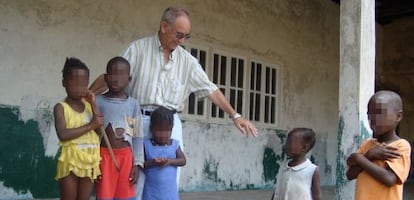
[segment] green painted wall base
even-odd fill
[[[19,112],[18,107],[4,106],[0,106],[0,120],[1,124],[0,129],[0,181],[3,181],[4,186],[12,189],[19,193],[26,193],[30,191],[34,198],[58,197],[59,193],[57,182],[54,179],[56,168],[56,162],[55,158],[45,157],[43,142],[43,138],[39,132],[37,123],[32,120],[25,122],[18,120]]]

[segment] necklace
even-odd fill
[[[162,146],[166,147],[170,145],[168,143],[164,144],[160,144],[158,143],[153,139],[151,139],[151,143],[155,146]]]

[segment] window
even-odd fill
[[[245,113],[243,109],[245,89],[244,81],[245,83],[245,59],[239,57],[227,55],[224,53],[213,52],[213,56],[212,77],[212,81],[218,86],[223,93],[229,100],[230,103],[237,112],[241,113]],[[225,118],[225,113],[220,109],[216,106],[210,102],[211,106],[211,118]]]
[[[277,78],[277,68],[273,67],[257,62],[252,61],[251,66],[249,94],[249,120],[254,121],[261,122],[265,124],[276,124],[276,116],[277,112],[276,108],[278,104],[277,91],[277,85],[278,87]]]
[[[192,55],[198,59],[202,67],[206,71],[210,78],[218,87],[228,99],[230,103],[237,112],[242,114],[246,118],[255,123],[257,126],[270,127],[274,128],[277,122],[279,98],[278,94],[280,93],[278,68],[276,66],[257,61],[212,49],[204,48],[204,49],[191,46],[186,46],[186,48]],[[182,115],[184,119],[190,120],[199,119],[214,123],[228,123],[228,115],[208,100],[199,100],[192,93],[186,104]]]
[[[183,112],[184,113],[194,119],[201,119],[205,118],[206,104],[206,100],[202,99],[196,98],[194,94],[192,92],[188,98],[188,99]],[[207,59],[207,51],[200,48],[197,48],[189,46],[184,46],[184,48],[190,52],[195,58],[197,58],[200,64],[205,71],[206,71]]]

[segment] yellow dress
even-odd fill
[[[92,130],[72,140],[64,141],[60,141],[61,150],[57,165],[57,173],[55,179],[58,180],[69,175],[71,172],[78,177],[88,177],[94,180],[101,174],[99,166],[100,160],[99,136]],[[66,125],[66,128],[75,128],[83,126],[87,124],[91,121],[93,116],[91,106],[88,102],[84,102],[85,108],[83,112],[81,113],[74,110],[65,102],[59,103],[63,106]]]

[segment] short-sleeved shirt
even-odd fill
[[[127,141],[131,147],[134,157],[134,165],[139,165],[143,167],[144,160],[143,147],[143,140],[144,136],[142,123],[141,116],[140,106],[136,100],[130,97],[124,99],[114,98],[110,98],[103,95],[96,95],[96,101],[99,109],[104,116],[104,127],[107,127],[110,122],[114,132],[118,128],[122,128],[124,131],[123,137],[125,141]]]
[[[216,85],[210,81],[207,75],[196,58],[183,48],[179,46],[171,52],[168,64],[164,62],[162,49],[158,34],[148,37],[132,42],[121,55],[130,62],[132,79],[127,90],[128,94],[137,99],[141,106],[150,105],[163,106],[178,111],[182,110],[184,106],[184,102],[189,95],[194,92],[197,97],[202,98],[207,96],[218,89]]]
[[[411,148],[409,143],[404,139],[399,139],[387,145],[391,146],[396,147],[398,152],[401,156],[395,159],[385,161],[381,160],[377,160],[373,161],[375,164],[384,168],[390,168],[396,175],[398,179],[397,183],[393,186],[389,187],[385,185],[371,176],[367,172],[363,171],[359,174],[356,180],[356,184],[355,197],[356,200],[365,200],[369,199],[382,200],[401,200],[403,193],[403,184],[406,180],[408,176],[410,168],[410,156]],[[363,154],[367,152],[380,144],[376,139],[371,138],[363,142],[357,152]]]

